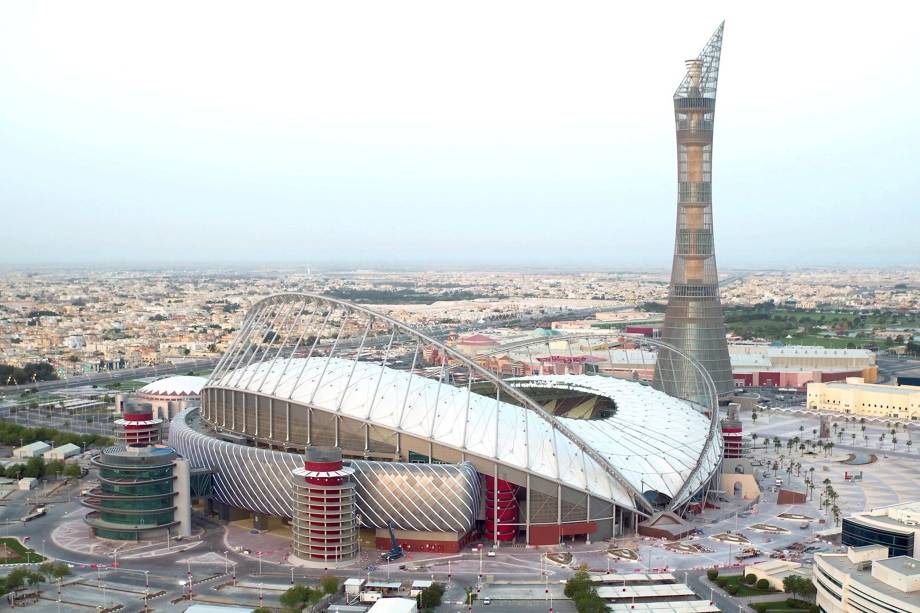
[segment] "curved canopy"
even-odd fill
[[[207,381],[206,377],[185,375],[181,376],[172,376],[161,379],[148,384],[137,390],[138,394],[153,396],[198,396]]]
[[[587,419],[559,418],[575,433],[599,452],[636,488],[643,492],[654,491],[662,493],[671,499],[677,497],[681,490],[695,492],[717,468],[721,454],[719,437],[709,440],[710,419],[693,408],[689,403],[635,382],[608,377],[577,375],[556,375],[517,378],[506,381],[513,386],[528,389],[563,389],[610,398],[615,402],[617,409],[611,416],[604,419]],[[695,470],[701,455],[703,460],[699,470]]]
[[[270,390],[272,396],[405,433],[556,481],[632,509],[632,497],[615,476],[581,451],[580,446],[528,408],[435,380],[372,363],[322,357],[318,358],[294,358],[287,364],[261,362],[227,373],[209,385],[252,392]],[[710,421],[687,403],[640,384],[606,378],[568,375],[510,380],[513,385],[541,386],[570,385],[587,392],[613,397],[619,409],[614,417],[599,421],[558,418],[585,443],[604,456],[623,479],[639,491],[653,489],[674,498],[691,474],[699,456],[705,453],[707,470],[696,472],[701,485],[718,462],[719,450],[717,446],[704,450]]]

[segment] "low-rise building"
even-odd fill
[[[881,545],[887,547],[890,556],[909,556],[920,557],[920,502],[910,502],[858,513],[843,519],[841,534],[841,544],[857,548],[869,545]]]
[[[774,559],[754,564],[748,565],[744,567],[744,577],[752,573],[758,580],[765,579],[773,590],[784,591],[783,580],[789,576],[799,576],[810,578],[811,574],[807,569],[803,569],[802,564],[788,560]]]
[[[62,461],[81,453],[81,447],[72,443],[67,443],[45,452],[42,457],[47,461],[60,460]]]
[[[51,450],[51,445],[42,441],[37,441],[13,450],[12,455],[14,458],[25,459],[33,458],[42,456],[47,451]]]
[[[816,600],[819,609],[827,613],[848,613],[852,611],[920,613],[920,559],[910,556],[899,556],[889,557],[887,547],[880,545],[869,545],[861,547],[849,547],[846,553],[839,554],[825,553],[815,554],[813,579],[817,591]]]
[[[850,415],[870,416],[887,419],[917,420],[920,416],[920,387],[912,386],[897,386],[867,383],[860,377],[847,378],[845,382],[819,383],[809,383],[807,387],[807,407],[812,410],[832,411]]]
[[[418,613],[417,600],[413,598],[388,597],[386,598],[381,598],[374,603],[367,612],[369,613]]]

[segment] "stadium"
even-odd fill
[[[693,376],[679,387],[692,390],[687,399],[672,397],[631,377],[602,376],[604,363],[623,338],[603,335],[554,337],[514,344],[515,359],[534,365],[530,375],[503,377],[444,344],[442,332],[426,334],[364,307],[313,294],[279,294],[256,303],[201,391],[201,406],[183,409],[170,423],[169,442],[195,469],[212,472],[211,511],[228,520],[251,516],[257,529],[275,521],[294,526],[293,539],[299,538],[297,497],[291,479],[323,484],[326,507],[335,500],[334,556],[348,558],[353,552],[349,513],[356,517],[354,530],[372,531],[378,547],[387,548],[390,526],[404,549],[450,553],[480,535],[495,543],[556,544],[565,539],[600,540],[635,531],[637,523],[661,511],[685,512],[690,506],[704,504],[722,461],[716,390],[704,368],[679,350],[652,339],[629,339],[665,359],[685,362],[671,371]],[[316,448],[337,450],[344,462],[305,463],[305,454]],[[317,504],[307,505],[307,514],[315,519]]]

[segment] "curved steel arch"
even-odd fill
[[[710,412],[710,424],[704,448],[708,448],[720,433],[718,403],[718,392],[712,377],[701,363],[687,352],[666,342],[636,334],[625,333],[613,334],[573,334],[527,339],[505,345],[498,349],[484,353],[483,356],[497,356],[512,351],[540,345],[564,342],[571,344],[572,341],[579,340],[602,342],[606,339],[615,339],[628,338],[657,348],[659,356],[663,355],[662,348],[670,353],[669,360],[674,354],[687,361],[697,374],[703,387],[701,391],[706,399],[701,408]],[[693,477],[702,469],[703,455],[701,454],[684,485],[673,498],[675,507],[681,506],[675,502],[686,497]],[[680,398],[700,407],[701,402],[688,398]]]
[[[253,342],[249,335],[261,325],[271,320],[271,327],[277,322],[280,312],[271,313],[270,306],[288,307],[292,312],[302,301],[301,315],[310,302],[316,307],[326,306],[339,308],[348,313],[360,314],[368,318],[364,336],[357,348],[359,353],[364,348],[368,330],[374,321],[385,323],[393,330],[389,337],[391,343],[397,330],[413,339],[418,343],[435,347],[452,361],[465,367],[480,379],[494,385],[497,391],[512,398],[546,422],[554,433],[558,432],[576,446],[583,455],[592,458],[632,498],[634,509],[643,514],[650,514],[654,512],[653,506],[606,458],[525,394],[508,385],[500,378],[474,361],[427,335],[404,323],[365,307],[342,300],[317,294],[305,293],[282,293],[269,296],[258,301],[250,307],[237,336],[232,342],[205,384],[204,388],[223,386],[220,381],[231,372],[239,371],[241,378],[244,371],[255,359],[259,349],[250,352]],[[343,329],[348,317],[344,318],[333,343],[330,357],[340,341]],[[264,351],[263,357],[271,355],[276,333]],[[303,339],[301,335],[289,357],[296,351]],[[318,345],[320,337],[316,335],[310,351]],[[320,315],[327,320],[332,311]],[[283,340],[278,351],[273,359],[277,359],[283,344]],[[494,462],[501,463],[498,458],[493,458]]]

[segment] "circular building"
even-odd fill
[[[99,471],[100,485],[86,494],[82,501],[83,505],[93,510],[85,516],[85,522],[90,526],[97,537],[119,540],[142,540],[162,537],[166,531],[180,523],[176,518],[176,491],[174,487],[177,453],[172,449],[167,447],[145,446],[119,446],[106,448],[91,461]]]
[[[315,295],[285,294],[266,298],[252,307],[237,335],[201,392],[201,411],[185,411],[170,427],[170,440],[195,466],[222,464],[220,457],[238,458],[237,468],[215,469],[214,498],[238,508],[265,513],[267,492],[279,517],[291,517],[290,471],[303,465],[302,453],[310,446],[335,447],[355,471],[355,508],[365,527],[377,530],[379,547],[391,521],[401,545],[411,549],[454,548],[475,531],[499,542],[517,540],[535,545],[554,544],[565,538],[605,539],[631,531],[639,520],[662,510],[683,510],[706,495],[719,466],[722,452],[717,420],[717,394],[710,378],[699,364],[674,349],[668,359],[686,359],[697,380],[690,400],[674,398],[641,383],[596,375],[561,375],[548,357],[563,355],[592,364],[605,360],[611,348],[594,335],[588,342],[562,336],[534,341],[553,346],[517,348],[526,354],[526,372],[536,376],[504,379],[428,335],[360,306]],[[276,477],[268,477],[264,459],[290,464]],[[430,475],[414,474],[412,483],[379,475],[412,475],[413,466],[429,467]],[[447,532],[433,529],[442,518],[464,518]],[[247,477],[248,456],[263,457],[262,467]],[[362,482],[364,469],[379,471],[377,482]],[[476,485],[469,489],[464,479],[472,471]]]
[[[166,420],[173,418],[183,409],[192,404],[197,404],[200,398],[200,391],[208,379],[204,377],[185,375],[181,376],[171,376],[149,383],[135,392],[134,397],[138,401],[151,404],[153,417]]]

